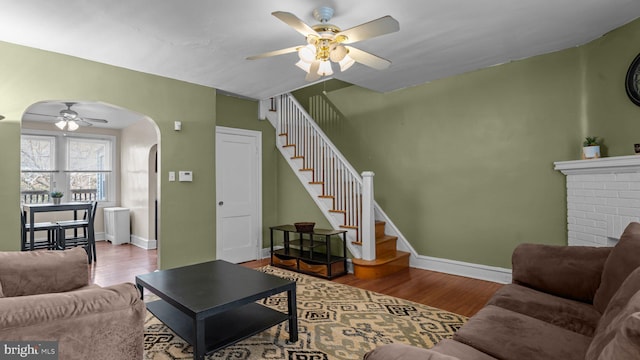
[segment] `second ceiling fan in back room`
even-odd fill
[[[306,81],[315,81],[324,76],[329,76],[333,74],[332,63],[338,63],[341,71],[345,71],[356,62],[378,70],[386,69],[392,63],[388,60],[348,45],[360,41],[399,31],[399,22],[389,15],[345,30],[328,23],[334,13],[333,9],[329,7],[321,7],[313,11],[314,18],[321,23],[313,26],[308,25],[291,13],[279,11],[271,13],[276,17],[304,36],[308,44],[282,49],[248,57],[248,61],[297,52],[300,60],[295,64],[307,73]]]
[[[66,130],[73,131],[77,130],[81,126],[93,126],[92,122],[99,123],[107,123],[108,121],[104,119],[92,118],[86,117],[82,117],[74,110],[70,108],[78,103],[75,102],[63,102],[65,108],[59,111],[59,114],[56,115],[28,112],[25,114],[56,118],[55,125],[61,130]]]

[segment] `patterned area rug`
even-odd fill
[[[467,321],[466,317],[431,307],[357,288],[265,265],[258,270],[297,282],[297,303],[299,331],[299,340],[294,343],[289,343],[288,324],[284,322],[252,337],[209,355],[206,359],[272,359],[305,360],[361,359],[365,353],[379,345],[391,343],[403,343],[429,348],[443,338],[448,338]],[[147,313],[145,324],[145,359],[193,359],[192,348],[151,314]],[[287,311],[286,292],[263,300],[259,303],[283,312]]]

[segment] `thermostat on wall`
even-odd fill
[[[191,182],[192,180],[193,174],[192,176],[192,171],[179,171],[179,181],[182,182]]]

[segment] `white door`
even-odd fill
[[[261,197],[261,133],[256,131],[216,127],[216,177],[217,229],[216,250],[217,258],[236,263],[258,259],[262,242]]]

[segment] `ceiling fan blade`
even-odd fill
[[[349,51],[348,55],[357,62],[372,68],[380,70],[383,70],[389,67],[391,63],[391,61],[385,59],[364,51],[358,49],[350,46],[345,46]]]
[[[99,123],[107,123],[109,122],[105,119],[94,118],[84,117],[79,117],[76,119],[80,119],[83,121],[89,121]]]
[[[314,61],[311,65],[308,74],[306,75],[305,80],[310,82],[315,81],[321,78],[321,75],[317,74],[320,66],[320,61]]]
[[[271,14],[276,17],[288,25],[301,34],[306,37],[312,35],[319,36],[317,32],[293,14],[286,12],[280,11],[276,11]]]
[[[383,35],[399,31],[399,22],[390,16],[385,16],[380,18],[354,27],[340,32],[335,37],[342,35],[348,38],[342,43],[348,44]]]
[[[80,125],[85,126],[93,126],[93,124],[92,123],[87,121],[88,118],[83,118],[79,117],[72,121],[74,121]]]
[[[57,117],[60,115],[54,115],[38,113],[30,112],[25,112],[25,115],[35,115],[40,116],[53,117]]]
[[[281,55],[289,53],[295,52],[301,47],[299,46],[294,46],[296,47],[291,47],[289,48],[272,51],[252,56],[245,58],[248,60],[255,60],[269,57]]]

